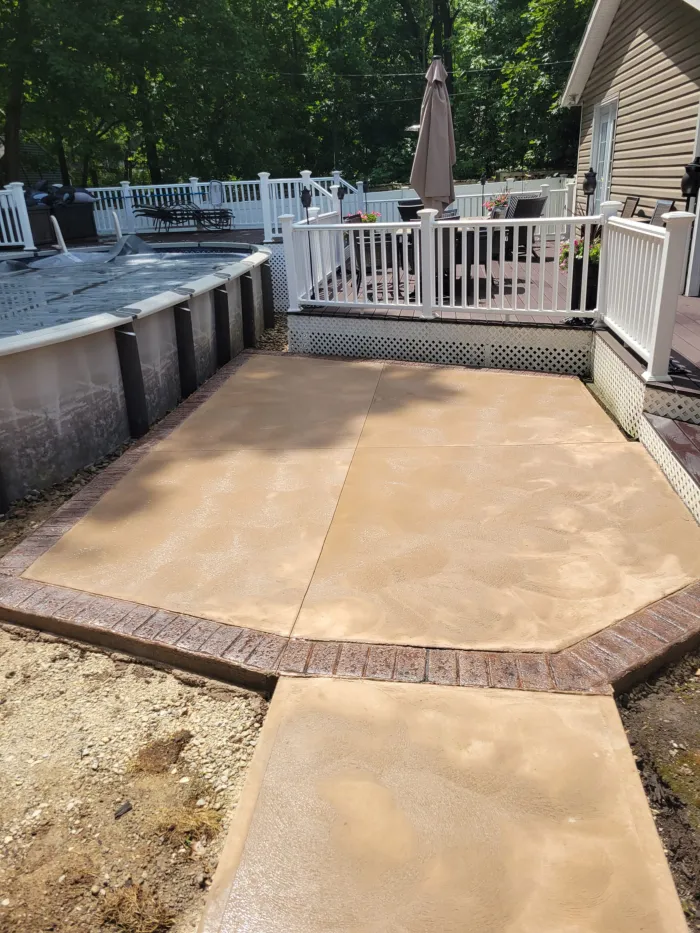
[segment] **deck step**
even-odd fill
[[[645,414],[646,418],[669,450],[693,479],[700,487],[700,426],[652,414]]]
[[[639,438],[662,470],[673,487],[695,518],[700,524],[700,426],[666,417],[645,413],[640,423]]]

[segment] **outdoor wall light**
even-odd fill
[[[583,192],[587,199],[587,206],[586,210],[588,215],[591,215],[593,206],[593,201],[597,186],[597,175],[592,167],[584,174],[583,187]]]
[[[312,201],[312,196],[310,188],[306,187],[303,187],[301,193],[301,202],[303,207],[307,210],[311,207]]]
[[[592,167],[584,174],[583,189],[583,193],[588,197],[594,195],[597,188],[597,175]]]
[[[686,210],[689,210],[691,199],[697,199],[700,188],[700,156],[697,156],[693,162],[685,166],[685,173],[682,178],[681,183],[681,190],[683,195],[686,199]]]

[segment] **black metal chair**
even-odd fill
[[[402,222],[409,222],[418,220],[418,211],[423,209],[423,201],[419,198],[399,201],[397,205]]]
[[[548,197],[544,195],[527,193],[518,195],[512,195],[503,219],[515,221],[525,219],[534,219],[542,217],[547,203]],[[505,229],[504,256],[506,260],[512,261],[516,247],[518,252],[527,251],[528,231],[526,227],[519,228],[517,248],[513,242],[514,234],[514,227],[508,226]],[[492,243],[492,259],[500,259],[501,234],[499,229],[494,229]],[[481,228],[480,235],[483,245],[483,255],[486,256],[486,228]],[[533,258],[537,258],[533,241]]]

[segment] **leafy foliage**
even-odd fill
[[[340,167],[347,177],[364,177],[375,183],[407,181],[415,140],[405,127],[418,121],[427,63],[434,50],[442,53],[451,76],[459,177],[474,177],[500,169],[567,169],[573,166],[577,132],[576,117],[555,107],[591,6],[591,0],[197,0],[23,0],[0,0],[0,108],[4,111],[6,151],[3,163],[5,178],[17,177],[17,139],[38,141],[74,183],[111,184],[123,178],[155,181],[189,177],[252,177],[263,168],[278,177],[297,174],[303,167],[321,175]]]

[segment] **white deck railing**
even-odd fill
[[[586,306],[587,285],[591,268],[590,246],[595,228],[601,225],[603,216],[522,220],[462,220],[436,221],[436,211],[419,211],[420,222],[404,223],[379,222],[371,224],[326,222],[316,217],[310,225],[295,223],[292,215],[281,217],[286,255],[293,258],[289,288],[291,311],[298,310],[300,304],[365,308],[388,307],[421,311],[425,318],[446,310],[476,315],[485,311],[509,316],[515,313],[594,317],[598,309]],[[576,258],[572,249],[561,259],[562,247],[578,237],[584,240],[583,256]]]
[[[0,191],[0,246],[16,247],[23,249],[33,249],[34,245],[27,208],[24,198],[23,185],[19,182],[13,182]]]
[[[644,378],[666,382],[688,231],[694,215],[679,212],[664,215],[665,229],[615,217],[622,204],[608,201],[598,216],[511,220],[467,219],[436,221],[436,211],[420,210],[420,222],[343,223],[314,214],[309,224],[296,223],[293,214],[281,217],[288,280],[289,310],[296,313],[302,305],[329,307],[406,310],[428,317],[457,313],[472,319],[481,316],[546,315],[552,322],[570,317],[592,318],[607,325],[649,364]],[[600,252],[595,258],[590,250],[600,241]]]
[[[603,243],[603,253],[605,264],[605,286],[603,316],[605,323],[636,353],[648,364],[644,378],[650,381],[669,381],[668,371],[678,300],[681,289],[688,234],[695,215],[683,212],[675,212],[662,215],[666,227],[658,227],[612,216],[606,222]]]

